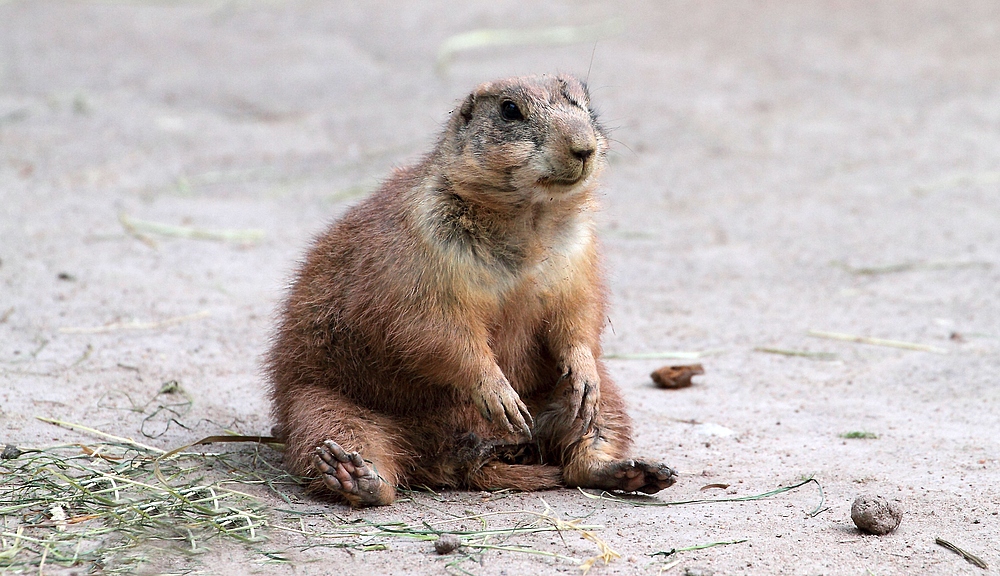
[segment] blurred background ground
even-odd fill
[[[32,447],[89,438],[36,420],[40,416],[76,422],[167,449],[225,430],[267,434],[271,424],[259,365],[283,288],[310,238],[389,173],[427,151],[455,102],[480,81],[517,74],[563,72],[584,76],[615,143],[605,181],[601,230],[614,298],[605,342],[611,368],[631,405],[638,453],[662,458],[681,472],[679,483],[657,497],[667,500],[760,493],[814,474],[824,488],[828,510],[809,518],[819,494],[805,490],[751,503],[649,508],[595,501],[569,490],[486,499],[479,493],[420,494],[389,509],[356,512],[296,496],[294,506],[356,518],[416,522],[466,511],[542,510],[541,496],[555,511],[604,526],[599,536],[624,556],[592,574],[647,574],[705,569],[718,574],[995,574],[1000,520],[1000,9],[996,2],[593,2],[589,1],[421,3],[290,1],[68,1],[0,0],[0,442]],[[317,549],[304,537],[274,530],[265,548],[285,554],[291,562],[271,564],[260,548],[219,541],[208,557],[161,557],[145,570],[215,573],[440,573],[447,568],[426,542],[396,542],[381,552]],[[477,29],[535,30],[565,26],[583,32],[578,42],[473,48],[438,59],[447,39]],[[862,492],[899,499],[906,513],[898,532],[882,537],[860,535],[849,519],[850,502]],[[573,562],[493,550],[460,565],[473,574],[575,573]],[[705,372],[690,389],[653,389],[647,374],[670,360],[633,357],[671,351],[701,352]],[[167,381],[177,381],[191,397],[190,410],[171,421],[144,406]],[[913,342],[933,351],[874,346],[810,337],[810,329]],[[582,558],[594,547],[574,536],[525,542]],[[141,227],[145,221],[169,226],[168,232],[236,230],[229,240],[181,238]],[[939,535],[981,556],[990,566],[985,572],[933,543]],[[747,542],[661,557],[654,552],[742,538]],[[759,348],[829,354],[790,357]],[[876,438],[844,438],[861,431]]]

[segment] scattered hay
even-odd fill
[[[256,452],[192,453],[191,446],[220,442],[251,442],[278,446],[275,438],[263,436],[212,436],[169,452],[81,425],[43,419],[47,422],[99,436],[100,441],[40,448],[7,448],[0,462],[0,474],[5,480],[0,487],[0,571],[41,572],[45,566],[79,567],[108,574],[125,574],[177,559],[193,562],[215,542],[227,540],[247,546],[265,562],[291,562],[288,552],[260,549],[258,544],[274,531],[301,536],[301,542],[287,545],[301,551],[326,547],[362,552],[388,549],[393,541],[403,540],[433,543],[445,538],[455,549],[442,559],[448,572],[471,573],[462,566],[477,567],[488,550],[532,556],[573,564],[584,574],[599,563],[608,564],[621,556],[597,534],[604,526],[584,524],[582,518],[560,518],[543,499],[542,511],[514,510],[479,514],[469,511],[462,515],[412,523],[361,518],[346,520],[332,511],[297,511],[298,496],[285,493],[290,487],[300,495],[302,481],[271,465]],[[751,496],[671,502],[581,492],[588,498],[637,505],[668,506],[686,504],[760,500],[818,481],[809,478],[790,486]],[[566,546],[566,536],[574,534],[597,549],[589,556],[525,544],[534,535],[556,533]],[[257,496],[242,490],[258,493],[264,489],[289,506],[267,508]]]
[[[580,519],[566,520],[558,517],[543,499],[544,508],[541,512],[521,510],[476,514],[468,511],[467,515],[435,521],[410,524],[403,522],[376,522],[366,519],[347,521],[334,515],[322,514],[323,518],[331,525],[307,529],[301,512],[293,510],[278,510],[288,515],[283,522],[272,523],[273,529],[306,536],[312,542],[299,546],[300,550],[322,547],[349,549],[362,552],[388,549],[392,540],[399,539],[434,542],[436,547],[442,539],[447,540],[449,552],[457,552],[446,565],[446,569],[467,573],[460,565],[467,562],[479,565],[482,552],[491,550],[551,558],[575,564],[585,573],[598,562],[609,563],[620,556],[595,533],[604,526],[582,524]],[[570,532],[596,545],[596,555],[583,559],[510,541],[519,536],[528,536],[543,533],[557,533],[562,538]],[[471,530],[462,527],[467,522],[479,523],[479,529]],[[512,519],[499,525],[491,525],[490,520],[498,518]]]
[[[151,561],[160,546],[166,554],[171,549],[196,554],[206,550],[208,541],[220,537],[248,543],[260,541],[266,521],[262,507],[253,497],[226,487],[227,482],[206,480],[202,476],[212,461],[223,462],[208,455],[182,454],[163,464],[168,483],[159,482],[153,469],[158,453],[131,442],[100,442],[89,444],[69,444],[40,449],[25,449],[15,458],[0,460],[0,475],[5,479],[0,489],[0,514],[3,524],[0,536],[0,570],[42,570],[47,563],[66,567],[86,565],[109,574],[126,574]]]
[[[483,552],[490,550],[546,557],[569,562],[586,571],[598,562],[607,563],[619,557],[595,532],[603,526],[582,524],[580,519],[562,519],[546,503],[543,512],[523,510],[464,516],[414,524],[361,520],[345,521],[330,513],[321,516],[332,525],[307,529],[303,518],[316,515],[291,509],[268,510],[257,498],[232,486],[264,486],[288,505],[295,504],[282,488],[302,482],[278,469],[255,470],[268,463],[256,460],[248,467],[245,454],[184,452],[194,446],[220,442],[251,442],[277,445],[276,438],[261,436],[212,436],[168,452],[82,425],[41,418],[46,422],[102,437],[101,441],[85,444],[69,444],[40,449],[6,448],[0,464],[0,475],[11,480],[0,487],[0,570],[41,571],[46,565],[83,566],[110,574],[133,572],[145,564],[181,554],[186,557],[207,551],[212,540],[223,538],[246,544],[261,543],[271,529],[305,536],[301,550],[319,547],[345,548],[363,552],[388,549],[391,540],[435,541],[447,534],[459,540],[459,551],[446,567],[465,572],[459,565],[468,561],[479,563]],[[576,533],[597,547],[595,555],[583,559],[518,543],[512,540],[535,533]],[[290,562],[285,553],[256,550],[271,562]],[[463,521],[479,522],[479,530],[454,529]],[[490,517],[511,518],[515,521],[490,526]]]

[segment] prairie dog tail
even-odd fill
[[[521,491],[531,491],[552,489],[564,486],[560,468],[556,466],[536,464],[532,465],[489,462],[468,476],[468,487],[481,490],[510,489]]]

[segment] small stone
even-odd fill
[[[903,511],[898,502],[891,501],[880,495],[861,495],[854,500],[851,510],[851,517],[855,524],[861,531],[878,535],[885,535],[895,530],[901,522]]]
[[[462,544],[458,536],[451,534],[443,534],[434,542],[435,551],[440,555],[450,554],[456,550]]]
[[[714,572],[713,571],[703,567],[689,567],[685,569],[684,576],[713,576]]]
[[[4,446],[3,450],[0,453],[0,459],[6,460],[10,460],[17,459],[23,452],[13,445],[9,444]]]

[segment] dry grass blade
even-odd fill
[[[588,498],[628,504],[635,506],[645,506],[658,507],[731,502],[744,502],[764,499],[795,490],[813,482],[820,492],[820,502],[813,510],[807,513],[810,517],[818,515],[824,510],[825,496],[822,486],[815,478],[809,477],[789,486],[779,488],[767,492],[751,495],[729,498],[697,499],[682,501],[670,501],[666,502],[653,499],[636,499],[623,497],[604,492],[597,494],[588,493],[582,489],[577,489]]]
[[[690,551],[695,551],[715,547],[743,543],[748,541],[748,539],[745,538],[737,540],[714,542],[703,544],[680,548],[673,548],[667,551],[657,551],[649,555],[651,556],[663,556],[668,557],[678,553]]]
[[[877,439],[878,435],[875,433],[864,431],[851,431],[844,433],[840,434],[839,437],[846,439]]]
[[[95,327],[66,327],[58,329],[60,333],[69,334],[92,334],[107,333],[128,330],[151,330],[163,328],[206,317],[210,315],[210,311],[204,310],[197,313],[169,318],[161,321],[147,322],[134,322],[116,323]]]
[[[977,185],[986,185],[1000,183],[1000,172],[981,172],[977,173],[965,173],[957,174],[932,182],[915,186],[915,191],[922,193],[936,192],[953,188],[960,186]]]
[[[243,442],[251,442],[261,444],[269,444],[276,447],[284,447],[279,439],[272,436],[252,435],[254,436],[238,435],[219,435],[206,437],[194,442],[184,445],[161,454],[153,461],[153,470],[154,474],[161,483],[169,486],[169,482],[161,470],[161,462],[177,455],[192,447],[216,443]]]
[[[148,242],[147,234],[189,239],[246,243],[254,243],[260,241],[266,233],[259,229],[207,229],[184,226],[180,226],[133,218],[122,212],[119,216],[120,223],[126,231]]]
[[[918,270],[937,270],[978,267],[989,268],[992,263],[985,261],[979,261],[958,260],[954,261],[926,261],[904,262],[874,266],[854,267],[840,262],[840,266],[850,273],[855,275],[868,276],[896,273]]]
[[[497,46],[526,45],[564,45],[585,42],[590,42],[619,34],[624,30],[624,21],[618,17],[602,23],[579,26],[560,26],[532,29],[482,29],[465,32],[447,38],[438,49],[437,66],[439,71],[444,70],[453,56],[458,53],[472,49]]]
[[[815,330],[810,329],[807,334],[814,337],[858,343],[871,345],[937,353],[938,354],[948,354],[949,350],[938,347],[903,341],[874,338],[844,333]]]
[[[622,555],[612,549],[591,530],[580,528],[578,519],[566,521],[557,518],[551,515],[551,509],[546,501],[542,500],[545,505],[545,510],[540,517],[552,523],[560,532],[566,530],[579,530],[581,537],[594,543],[598,549],[598,554],[587,559],[580,563],[579,567],[583,574],[587,574],[597,561],[602,561],[606,565],[616,559],[621,558]]]
[[[134,441],[130,438],[126,438],[106,433],[96,429],[79,424],[61,421],[59,420],[36,416],[37,420],[68,429],[81,431],[113,441],[113,445],[125,445],[136,448],[141,451],[150,453],[163,454],[163,450]]]
[[[823,360],[834,360],[838,357],[836,354],[828,352],[816,352],[784,349],[768,347],[755,347],[753,350],[757,352],[796,357],[802,357]]]
[[[721,354],[724,350],[714,349],[715,350],[697,351],[669,351],[645,353],[612,353],[603,355],[603,359],[636,360],[670,359],[685,360],[696,360],[707,356]]]

